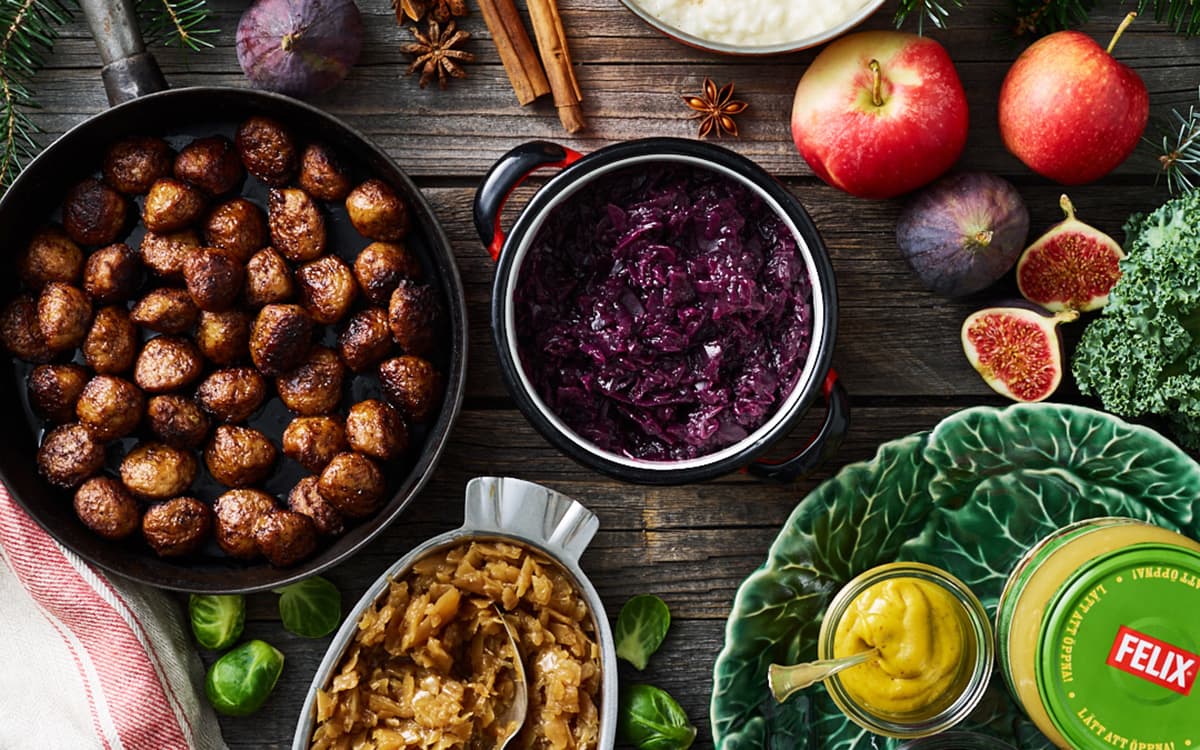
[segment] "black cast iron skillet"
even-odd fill
[[[448,241],[428,203],[410,179],[379,149],[358,133],[322,111],[287,97],[248,89],[201,87],[168,90],[155,61],[145,50],[133,16],[132,0],[81,0],[105,64],[102,73],[111,108],[67,132],[29,165],[0,201],[0,233],[9,248],[7,273],[0,273],[0,298],[7,300],[16,292],[15,255],[39,226],[58,217],[56,211],[70,185],[96,172],[105,146],[132,133],[163,136],[177,148],[197,136],[218,133],[231,137],[240,122],[251,115],[268,115],[286,124],[299,142],[320,141],[330,146],[346,163],[356,181],[375,176],[391,184],[408,203],[414,226],[405,244],[421,261],[426,281],[439,292],[444,309],[434,361],[445,378],[445,393],[436,416],[426,427],[415,429],[409,454],[385,468],[391,498],[377,514],[354,525],[335,541],[323,544],[316,555],[292,568],[276,569],[264,562],[244,563],[225,556],[212,542],[197,556],[175,561],[160,559],[139,538],[113,543],[95,536],[74,516],[71,493],[54,489],[38,476],[34,457],[44,425],[30,410],[24,379],[32,366],[15,360],[0,375],[0,410],[8,419],[0,435],[0,477],[23,508],[58,541],[87,560],[117,574],[163,588],[200,592],[246,592],[279,586],[315,574],[349,557],[395,520],[424,485],[435,467],[460,408],[465,384],[467,322],[463,288]],[[349,260],[367,243],[348,223],[343,207],[325,206],[330,248]],[[271,435],[278,448],[280,435],[292,415],[274,398],[249,424]],[[282,457],[264,489],[283,500],[294,483],[308,472]],[[379,394],[374,376],[349,377],[343,405]],[[224,490],[207,475],[200,460],[201,474],[191,493],[209,500]],[[266,188],[249,176],[240,194],[265,207]],[[110,472],[133,441],[111,448],[107,466]],[[142,233],[139,227],[124,241],[136,249]],[[335,343],[327,332],[324,345]]]

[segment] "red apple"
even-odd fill
[[[1066,185],[1091,182],[1110,172],[1133,152],[1145,129],[1149,113],[1149,99],[1144,82],[1132,69],[1113,58],[1110,51],[1131,18],[1127,18],[1106,51],[1088,36],[1072,30],[1053,33],[1032,44],[1013,64],[1002,85],[999,102],[1000,131],[1006,147],[1033,171]]]
[[[870,31],[847,35],[829,45],[815,59],[799,82],[793,105],[791,125],[794,144],[817,175],[830,184],[862,198],[887,198],[906,193],[935,180],[956,162],[965,144],[968,127],[968,110],[964,90],[948,53],[934,40],[906,33],[890,31]]]

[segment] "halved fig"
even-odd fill
[[[1121,276],[1120,262],[1125,256],[1121,247],[1112,237],[1077,219],[1074,206],[1064,193],[1059,201],[1066,218],[1049,230],[1024,251],[1018,262],[1016,274],[1019,290],[1026,299],[1051,311],[1074,310],[1084,312],[1099,309],[1106,305],[1111,291]]]
[[[1031,306],[988,307],[970,315],[962,325],[961,336],[962,344],[968,360],[993,390],[1016,401],[1025,402],[1042,401],[1054,393],[1061,381],[1064,367],[1061,337],[1057,328],[1060,323],[1074,321],[1080,314],[1074,310],[1065,310],[1053,315]]]

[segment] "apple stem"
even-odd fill
[[[1065,193],[1060,196],[1060,206],[1066,216],[1066,220],[1074,220],[1076,217],[1075,208],[1072,202]]]
[[[1137,12],[1130,12],[1126,16],[1117,29],[1108,46],[1106,52],[1111,55],[1119,39],[1132,23],[1137,16]]]
[[[882,107],[884,103],[882,96],[882,76],[880,63],[873,58],[869,63],[869,67],[873,74],[872,100],[875,107]]]

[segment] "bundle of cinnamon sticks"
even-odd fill
[[[519,102],[524,105],[547,93],[552,93],[563,127],[570,133],[578,132],[585,127],[580,104],[582,97],[570,57],[565,33],[556,0],[526,0],[541,59],[527,34],[514,0],[478,0],[483,15]]]

